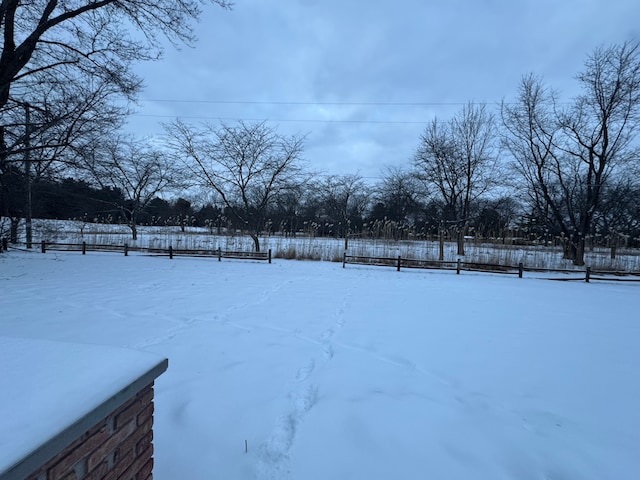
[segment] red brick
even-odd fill
[[[98,432],[104,428],[105,428],[106,423],[109,416],[107,416],[107,417],[103,419],[85,433],[85,436],[88,437],[93,435]],[[84,441],[84,439],[82,435],[78,440],[80,441]]]
[[[153,390],[151,387],[152,384],[145,388],[113,412],[112,415],[114,418],[115,429],[119,428],[117,424],[127,423],[132,418],[149,403],[153,401]]]
[[[114,478],[117,479],[121,477],[122,473],[128,470],[134,461],[135,457],[133,450],[128,450],[130,451],[123,452],[118,462],[112,470],[114,474]]]
[[[116,474],[115,474],[114,470],[110,470],[101,480],[117,480]]]
[[[134,480],[137,474],[147,462],[151,457],[151,449],[148,450],[134,460],[134,461],[118,478],[118,480]]]
[[[154,403],[150,402],[145,407],[143,403],[143,409],[138,413],[137,420],[137,425],[141,425],[153,416],[154,410]]]
[[[66,475],[62,478],[59,480],[78,480],[78,478],[74,471],[72,471]]]
[[[28,477],[27,480],[47,480],[47,471],[62,460],[67,457],[68,454],[76,448],[87,438],[91,436],[90,434],[96,433],[100,429],[102,425],[98,424],[90,430],[76,439],[63,450],[50,459],[39,469]]]
[[[136,455],[139,455],[152,445],[153,439],[153,430],[150,430],[146,435],[137,442],[135,451]]]
[[[116,431],[120,429],[131,421],[135,419],[142,407],[139,401],[136,401],[126,406],[128,407],[115,415],[115,422],[114,427]]]
[[[122,443],[120,447],[124,450],[128,450],[130,449],[134,450],[134,455],[136,452],[136,446],[140,440],[146,436],[152,429],[153,424],[150,418],[144,425],[139,427]]]
[[[153,382],[143,389],[136,395],[136,399],[140,399],[143,404],[145,404],[150,403],[153,399],[154,395]]]
[[[124,403],[116,409],[109,415],[113,416],[116,416],[126,409],[131,405],[137,402],[140,392],[138,392],[138,393],[130,398]]]
[[[149,458],[148,460],[143,466],[137,473],[136,478],[136,480],[144,480],[150,476],[151,476],[153,470],[153,466],[154,464],[153,458]]]
[[[51,466],[48,472],[49,479],[55,479],[60,478],[69,471],[80,461],[86,457],[108,439],[109,436],[106,430],[106,425],[102,425],[102,428],[92,435],[87,438],[67,455],[59,461]]]
[[[107,438],[106,441],[91,453],[88,459],[88,470],[91,471],[100,463],[119,445],[125,441],[136,429],[135,422],[132,420]]]
[[[98,465],[92,470],[90,470],[88,474],[82,480],[102,480],[109,470],[109,463],[105,460]]]

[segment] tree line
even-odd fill
[[[486,105],[470,102],[451,118],[430,120],[416,144],[415,154],[401,167],[387,167],[374,185],[355,174],[328,175],[308,170],[304,162],[305,135],[284,136],[264,121],[193,125],[177,120],[165,125],[167,140],[164,144],[124,135],[120,129],[142,85],[131,69],[133,62],[158,58],[162,34],[174,42],[192,42],[190,22],[198,16],[202,3],[196,0],[180,2],[139,0],[88,2],[80,0],[37,0],[29,3],[7,0],[0,7],[4,35],[0,60],[0,215],[11,218],[14,231],[21,218],[26,220],[28,242],[32,215],[66,217],[127,223],[136,239],[138,224],[173,222],[183,226],[196,224],[220,231],[240,230],[251,236],[258,251],[261,235],[270,233],[397,238],[448,238],[456,241],[461,256],[468,236],[521,239],[562,245],[565,256],[582,266],[588,245],[637,245],[640,234],[640,162],[637,130],[640,123],[640,45],[632,42],[598,48],[590,54],[577,78],[581,93],[565,101],[537,75],[523,76],[516,98],[504,100],[494,112]],[[230,8],[224,0],[208,2]],[[128,33],[133,26],[144,34]]]

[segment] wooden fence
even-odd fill
[[[79,244],[73,243],[64,243],[48,242],[44,240],[40,242],[40,250],[42,254],[48,251],[76,251],[85,254],[88,252],[118,252],[128,256],[129,252],[140,252],[152,255],[161,256],[167,256],[172,259],[176,256],[189,256],[217,258],[218,260],[227,259],[258,260],[272,263],[272,252],[270,248],[267,252],[241,251],[232,251],[222,250],[221,248],[210,250],[198,249],[200,250],[175,249],[171,246],[165,249],[161,248],[153,248],[130,246],[127,244],[120,245],[98,244],[90,244],[83,242]]]
[[[579,277],[567,278],[550,278],[551,280],[568,281],[584,281],[588,283],[593,280],[640,282],[640,272],[596,271],[587,266],[584,271],[564,269],[549,269],[526,267],[521,262],[517,266],[509,265],[490,264],[474,262],[463,262],[460,258],[456,261],[438,261],[406,258],[400,257],[374,257],[355,255],[349,255],[345,252],[343,256],[343,269],[349,264],[395,267],[398,272],[403,268],[410,268],[433,269],[455,271],[457,275],[464,271],[507,274],[518,275],[519,278],[523,278],[525,272],[576,274],[583,274]]]
[[[403,268],[433,269],[455,271],[457,275],[464,271],[509,274],[523,278],[525,272],[535,272],[539,273],[581,275],[577,277],[551,277],[550,280],[567,281],[605,281],[640,282],[640,272],[606,271],[595,270],[587,266],[584,271],[565,269],[548,269],[524,266],[521,262],[517,266],[471,262],[465,262],[460,259],[456,261],[441,261],[395,257],[376,257],[356,255],[349,255],[345,252],[343,256],[343,268],[350,264],[394,267],[398,272]],[[159,248],[133,247],[127,244],[121,245],[74,243],[60,243],[40,241],[40,249],[43,254],[49,251],[77,251],[83,254],[90,252],[119,252],[127,256],[129,252],[142,252],[150,255],[167,256],[172,259],[176,256],[188,256],[216,258],[220,261],[224,259],[257,260],[272,263],[272,249],[265,252],[243,251],[227,251],[220,248],[211,250],[199,249],[200,250],[175,249],[171,246],[165,249]],[[4,241],[0,246],[5,250],[8,244]]]

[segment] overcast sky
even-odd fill
[[[640,40],[640,1],[634,0],[266,0],[236,0],[232,12],[208,5],[195,29],[199,40],[194,48],[168,49],[163,60],[136,68],[147,84],[136,114],[128,127],[143,136],[164,134],[160,124],[179,117],[189,123],[243,120],[268,120],[281,134],[307,133],[305,157],[313,169],[337,174],[356,173],[375,180],[385,165],[409,165],[423,128],[436,116],[447,120],[468,101],[495,103],[514,98],[520,78],[527,73],[537,73],[567,101],[578,92],[574,76],[582,70],[586,56],[599,46]]]

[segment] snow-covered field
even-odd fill
[[[209,250],[233,250],[252,251],[254,247],[249,235],[235,234],[217,235],[205,228],[187,227],[183,233],[178,226],[140,226],[138,240],[131,240],[131,230],[125,225],[88,223],[75,220],[48,220],[36,219],[33,223],[33,239],[37,249],[39,241],[80,244],[84,241],[88,244],[128,245],[132,247],[169,249],[170,244],[174,249]],[[523,246],[498,243],[484,243],[469,239],[465,248],[467,254],[463,257],[458,256],[456,242],[446,242],[444,246],[444,261],[454,262],[459,258],[466,262],[471,262],[517,266],[521,261],[527,268],[576,269],[584,272],[584,267],[574,267],[571,261],[562,258],[562,247],[538,245]],[[271,249],[274,257],[336,261],[341,261],[344,252],[345,240],[341,238],[298,236],[294,238],[275,235],[260,238],[263,252]],[[348,240],[348,254],[379,257],[398,257],[435,261],[439,259],[439,245],[437,241],[369,239],[355,237]],[[613,271],[640,272],[640,250],[630,248],[617,248],[617,259],[611,259],[609,248],[589,248],[585,255],[586,265],[595,270]],[[0,217],[0,237],[8,235],[9,222],[7,218]],[[25,242],[24,221],[18,230],[20,242]]]
[[[168,356],[170,369],[156,381],[155,478],[159,480],[190,479],[434,479],[611,480],[640,478],[640,350],[639,284],[566,282],[485,274],[409,271],[314,262],[277,260],[273,263],[187,258],[162,258],[137,255],[58,253],[41,254],[13,251],[0,256],[0,335],[123,346]]]

